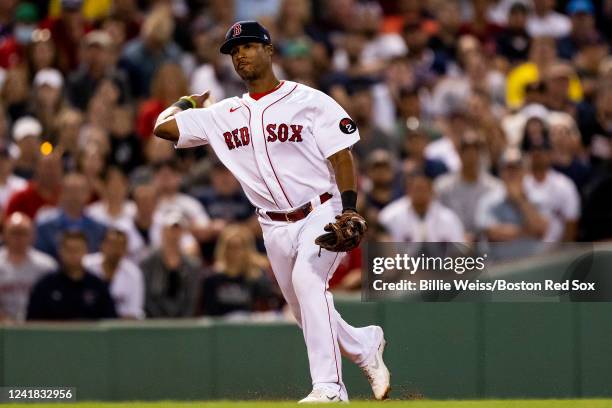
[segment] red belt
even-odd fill
[[[313,211],[313,206],[311,202],[309,202],[295,210],[291,212],[286,213],[280,212],[275,212],[267,211],[266,214],[270,219],[274,221],[295,222],[303,219],[307,217],[309,213]],[[327,192],[319,196],[321,205],[322,204],[329,200],[333,195]]]

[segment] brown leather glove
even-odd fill
[[[328,224],[323,228],[327,233],[318,236],[314,243],[324,249],[334,252],[347,252],[359,246],[361,240],[367,230],[367,224],[364,218],[356,212],[352,211],[347,211],[342,214],[335,217],[337,221]]]

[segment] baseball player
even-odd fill
[[[341,253],[357,247],[366,229],[366,223],[356,211],[356,188],[353,159],[349,148],[359,140],[359,132],[348,114],[330,97],[319,91],[298,83],[278,80],[272,70],[273,48],[269,32],[256,21],[242,21],[234,24],[228,31],[220,49],[221,53],[230,55],[235,69],[248,88],[248,93],[212,104],[208,100],[209,92],[184,97],[160,114],[154,129],[154,135],[175,142],[177,149],[209,144],[226,167],[233,173],[256,208],[270,262],[281,290],[304,335],[313,387],[312,393],[299,402],[312,403],[348,401],[348,394],[342,379],[341,354],[359,365],[367,376],[376,399],[385,399],[390,389],[390,374],[382,359],[385,343],[382,327],[374,326],[356,328],[346,323],[335,309],[327,284],[341,259]]]

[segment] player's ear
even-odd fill
[[[270,57],[271,56],[274,54],[274,46],[270,44],[266,44],[265,46],[266,51]]]

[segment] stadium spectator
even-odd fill
[[[379,213],[379,223],[383,226],[391,240],[395,242],[464,242],[465,233],[463,225],[457,215],[434,198],[432,179],[422,171],[416,171],[407,175],[406,180],[406,196],[392,202]]]
[[[165,62],[158,68],[153,77],[151,85],[150,98],[144,101],[141,105],[138,113],[136,130],[141,139],[145,140],[151,137],[156,119],[161,112],[182,96],[189,94],[187,79],[180,65],[173,62]]]
[[[137,259],[141,256],[145,244],[135,225],[134,221],[136,214],[136,204],[132,201],[128,199],[129,187],[128,181],[126,176],[120,168],[112,166],[106,168],[104,178],[104,189],[100,200],[91,204],[86,208],[85,213],[93,219],[104,225],[121,230],[127,237],[128,247],[127,251],[130,258]]]
[[[187,254],[181,247],[180,241],[187,228],[185,219],[179,212],[170,212],[163,219],[161,242],[160,247],[143,260],[140,265],[144,274],[145,288],[145,310],[147,317],[157,318],[164,317],[187,317],[194,316],[200,282],[200,271],[201,265],[198,259]]]
[[[47,18],[40,24],[40,28],[49,29],[57,47],[58,53],[58,67],[62,72],[67,73],[72,71],[78,67],[79,63],[79,44],[86,33],[91,30],[91,27],[84,17],[81,10],[82,0],[61,0],[61,11],[58,15]]]
[[[580,213],[580,199],[576,187],[569,178],[551,168],[551,145],[548,127],[544,122],[536,118],[527,120],[522,146],[522,150],[527,153],[527,158],[530,164],[529,173],[525,175],[524,184],[524,189],[529,201],[535,205],[545,216],[548,220],[548,229],[542,239],[546,242],[575,241],[577,234],[577,223]]]
[[[51,207],[56,206],[61,186],[63,172],[60,157],[56,154],[51,154],[46,156],[42,156],[38,161],[34,177],[23,190],[20,190],[11,195],[6,206],[6,214],[7,216],[15,212],[21,212],[34,219],[41,208],[49,206]]]
[[[557,171],[572,179],[578,190],[583,190],[589,181],[591,174],[591,167],[589,162],[585,159],[584,150],[580,138],[580,134],[574,120],[569,114],[560,112],[552,112],[549,117],[550,135],[552,154],[551,160],[553,168]]]
[[[58,114],[64,105],[63,94],[63,78],[61,74],[58,70],[50,68],[39,70],[34,77],[33,84],[33,103],[30,111],[40,120],[44,133],[46,139],[54,130],[55,121]]]
[[[83,260],[83,264],[86,269],[104,281],[109,283],[109,289],[114,302],[117,313],[119,317],[131,319],[144,319],[144,283],[142,273],[138,266],[127,258],[128,235],[120,229],[109,227],[100,248],[100,252],[86,255]]]
[[[49,29],[37,29],[32,32],[32,41],[28,46],[26,50],[28,63],[31,72],[38,72],[44,69],[54,69],[58,68],[58,55],[56,46]]]
[[[219,316],[237,312],[262,311],[280,307],[280,299],[274,291],[270,280],[264,271],[270,267],[266,258],[257,253],[253,234],[247,227],[236,225],[226,227],[220,236],[215,251],[215,261],[212,269],[212,273],[203,280],[201,298],[202,311],[204,315]]]
[[[13,171],[16,175],[25,179],[30,180],[34,174],[37,162],[40,156],[40,141],[43,129],[41,123],[33,117],[28,116],[20,118],[14,123],[12,136],[16,146],[17,157]]]
[[[78,163],[77,163],[80,147],[79,138],[83,122],[83,115],[78,109],[70,108],[64,108],[58,115],[56,119],[55,131],[55,136],[54,141],[56,145],[55,150],[57,154],[61,155],[63,167],[66,172],[76,171]]]
[[[72,231],[63,234],[60,240],[59,250],[61,265],[58,271],[45,275],[35,284],[30,295],[27,313],[27,320],[91,320],[117,317],[115,307],[107,283],[89,272],[83,266],[83,259],[87,252],[87,238],[82,232]]]
[[[130,105],[119,105],[113,111],[113,121],[110,128],[110,152],[108,158],[110,163],[122,168],[128,174],[142,164],[144,160],[141,141],[134,130],[133,112]]]
[[[52,258],[32,247],[34,232],[32,221],[27,215],[15,212],[4,222],[3,235],[5,246],[0,249],[0,321],[21,321],[25,320],[29,294],[32,287],[39,278],[45,274],[56,270],[57,264]]]
[[[14,161],[10,156],[9,151],[4,147],[0,145],[0,213],[4,213],[10,197],[16,192],[25,189],[27,185],[27,181],[20,177],[13,174]]]
[[[88,33],[83,40],[83,56],[79,68],[69,76],[67,86],[67,95],[72,105],[81,110],[85,110],[89,103],[90,99],[94,96],[100,85],[105,80],[109,80],[115,83],[120,93],[119,100],[123,102],[129,99],[129,83],[128,85],[126,74],[114,66],[113,51],[114,46],[112,37],[107,32],[100,30],[96,30]]]
[[[475,220],[476,215],[474,211],[479,200],[485,195],[501,187],[501,182],[489,174],[484,168],[481,158],[483,154],[483,141],[478,133],[468,130],[463,136],[460,143],[459,154],[461,161],[461,170],[456,173],[447,174],[438,178],[434,186],[436,194],[441,204],[454,211],[460,219],[466,231],[465,242],[472,242],[476,240],[478,231]]]
[[[180,57],[180,50],[177,44],[172,41],[172,34],[174,30],[174,22],[168,5],[158,3],[145,19],[142,25],[140,36],[127,43],[123,49],[119,65],[127,71],[134,96],[139,98],[149,96],[150,86],[156,70],[166,61],[178,61]]]
[[[60,236],[67,231],[80,231],[86,240],[88,252],[97,252],[106,231],[106,227],[85,214],[84,210],[90,195],[90,190],[84,175],[77,173],[69,173],[63,177],[58,207],[50,209],[37,217],[37,226],[35,247],[57,259],[60,254]]]
[[[401,189],[397,188],[396,166],[396,162],[388,151],[382,150],[375,150],[368,158],[366,164],[366,170],[365,174],[367,178],[363,186],[364,193],[363,198],[363,202],[359,204],[364,208],[360,212],[372,226],[377,222],[379,211],[394,200],[399,198],[402,194]]]
[[[3,72],[2,90],[0,94],[8,116],[13,123],[21,117],[27,115],[30,101],[29,97],[31,85],[28,79],[27,65],[18,65],[10,68]]]
[[[136,209],[134,220],[135,226],[145,246],[143,250],[143,254],[139,255],[141,260],[146,252],[151,250],[152,245],[151,238],[151,228],[153,224],[153,219],[158,200],[157,191],[153,184],[142,184],[135,187],[132,194]]]
[[[557,41],[557,45],[558,55],[562,58],[568,60],[572,60],[573,58],[582,47],[598,40],[599,35],[595,26],[594,11],[595,11],[593,3],[589,0],[572,0],[567,3],[566,10],[571,19],[571,31],[568,35],[561,38]]]
[[[497,52],[511,63],[523,61],[527,59],[531,38],[527,32],[526,26],[529,9],[525,4],[517,1],[510,8],[508,16],[508,21],[506,27],[498,34],[496,42]]]
[[[476,208],[476,226],[483,235],[484,240],[493,243],[488,252],[492,260],[524,257],[538,252],[542,248],[538,244],[543,241],[549,227],[550,222],[543,212],[532,203],[527,195],[524,181],[525,175],[524,163],[520,150],[512,148],[505,151],[500,162],[500,177],[504,184],[502,188],[494,190],[482,197]]]
[[[403,170],[409,172],[420,170],[425,172],[429,177],[434,178],[448,171],[447,167],[442,160],[435,158],[430,158],[426,156],[426,151],[429,141],[424,129],[418,126],[418,122],[413,124],[417,127],[407,129],[404,141],[404,147],[406,154],[406,158],[402,165]]]
[[[527,31],[531,37],[548,36],[555,38],[560,38],[568,35],[571,29],[571,21],[567,16],[555,11],[555,0],[533,0],[534,9],[528,19],[527,24]]]
[[[181,241],[184,247],[194,251],[197,246],[197,241],[206,242],[216,238],[221,231],[222,223],[212,223],[209,216],[201,203],[191,196],[180,192],[181,174],[178,161],[173,159],[156,164],[155,183],[158,195],[158,201],[153,220],[153,224],[151,228],[151,241],[155,247],[160,244],[161,232],[165,217],[170,213],[177,212],[184,218],[188,226]]]

